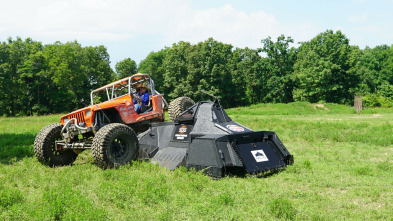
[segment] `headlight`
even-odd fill
[[[70,118],[66,117],[63,119],[65,125],[69,120],[69,119]]]
[[[85,113],[87,117],[90,117],[91,115],[91,110],[87,110]]]

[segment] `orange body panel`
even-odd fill
[[[69,114],[62,116],[60,121],[64,126],[64,118],[68,117],[68,119],[76,118],[78,122],[84,122],[88,128],[93,125],[96,111],[101,110],[112,108],[116,109],[121,117],[124,123],[129,124],[151,119],[155,118],[159,121],[163,121],[164,119],[163,100],[162,95],[156,95],[151,97],[151,101],[153,109],[151,112],[144,113],[140,115],[134,110],[134,105],[132,97],[128,94],[109,101],[104,102],[99,104],[93,105],[74,111]],[[86,113],[89,109],[91,112],[90,116],[87,116]]]

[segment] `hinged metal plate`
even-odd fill
[[[159,163],[160,166],[163,167],[173,170],[180,166],[184,165],[185,158],[186,154],[187,153],[185,148],[184,148],[167,147],[158,151],[152,159],[152,163]]]

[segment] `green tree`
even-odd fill
[[[297,60],[294,66],[294,79],[297,87],[293,90],[294,100],[304,100],[312,102],[325,101],[325,102],[344,103],[353,100],[353,96],[357,89],[360,79],[357,70],[359,68],[360,50],[356,47],[349,45],[349,39],[338,30],[335,34],[332,30],[328,30],[320,34],[308,42],[305,42],[300,46]]]
[[[179,42],[168,49],[163,63],[165,72],[164,76],[165,88],[169,98],[173,99],[180,96],[188,96],[195,100],[200,100],[200,90],[222,97],[222,104],[232,106],[233,91],[236,90],[233,86],[231,72],[229,65],[232,59],[232,46],[228,44],[224,44],[211,38],[206,41],[193,45],[187,42]]]
[[[233,51],[233,55],[231,63],[229,65],[231,71],[233,87],[232,94],[233,106],[242,106],[260,102],[262,101],[261,97],[263,87],[261,87],[263,79],[264,79],[261,75],[261,71],[259,63],[261,60],[258,50],[254,49],[247,48],[243,49],[237,48]]]
[[[14,116],[18,114],[24,114],[29,107],[26,96],[34,96],[26,93],[26,91],[30,85],[24,85],[20,78],[24,76],[20,69],[21,65],[27,60],[29,59],[30,54],[34,53],[42,48],[41,44],[28,38],[24,41],[19,37],[14,40],[10,37],[7,42],[1,43],[0,54],[0,84],[1,82],[0,91],[1,100],[0,105],[1,113],[10,116]]]
[[[47,70],[52,82],[47,89],[54,87],[50,96],[50,102],[51,112],[59,112],[70,111],[83,106],[87,104],[90,99],[89,95],[91,90],[106,84],[114,80],[114,72],[110,67],[109,54],[104,46],[92,47],[87,47],[83,48],[78,42],[74,41],[63,44],[59,42],[45,47],[45,55],[48,61],[48,66]],[[85,102],[81,102],[83,98]]]
[[[114,73],[109,64],[109,55],[104,46],[92,47],[83,47],[76,41],[63,44],[59,42],[49,45],[42,45],[42,43],[34,41],[29,38],[23,41],[21,38],[13,39],[9,38],[7,42],[0,42],[0,97],[0,115],[14,116],[17,115],[26,115],[63,112],[73,110],[82,106],[81,99],[88,100],[90,91],[100,86],[111,82],[114,78]]]
[[[372,50],[368,47],[367,47],[362,51],[362,55],[360,59],[360,63],[363,64],[359,67],[358,71],[361,81],[359,85],[359,92],[364,93],[374,93],[377,87],[377,77],[378,73],[377,68],[380,70],[378,62],[373,54]]]
[[[88,79],[86,75],[82,75],[85,68],[82,67],[83,59],[83,50],[80,44],[75,41],[73,42],[68,42],[64,44],[57,42],[51,45],[46,45],[45,50],[45,55],[48,60],[48,73],[52,81],[50,85],[46,88],[48,90],[52,89],[52,93],[49,94],[49,100],[51,111],[56,113],[69,111],[80,107],[80,100],[85,93],[88,93],[84,86]]]
[[[91,46],[83,48],[83,61],[81,65],[82,67],[83,73],[88,79],[86,86],[89,91],[95,89],[104,85],[116,79],[116,75],[113,71],[110,66],[110,57],[105,46],[99,45],[101,46]]]
[[[392,97],[393,95],[392,86],[393,88],[393,48],[386,45],[380,45],[382,46],[377,46],[371,50],[373,57],[376,61],[376,65],[374,66],[369,65],[368,68],[371,72],[375,86],[375,88],[370,92],[376,93],[384,97]]]
[[[22,93],[21,99],[24,105],[23,111],[25,115],[33,115],[33,113],[42,114],[49,113],[50,108],[46,105],[50,102],[47,100],[49,91],[45,91],[46,85],[49,85],[51,80],[47,75],[47,60],[44,55],[42,50],[43,46],[39,43],[40,49],[35,52],[30,54],[28,59],[20,65],[19,70],[21,74],[20,77],[19,82],[22,88]]]
[[[163,62],[163,67],[165,71],[164,76],[164,92],[167,99],[174,99],[179,96],[190,96],[193,94],[188,87],[189,87],[187,80],[188,72],[186,61],[187,54],[191,47],[191,43],[182,41],[172,45],[172,47],[168,49],[165,58]]]
[[[7,92],[6,83],[8,80],[8,75],[7,73],[9,69],[10,71],[10,66],[8,62],[9,58],[9,53],[8,46],[6,42],[1,42],[0,45],[0,98],[1,96],[0,103],[0,116],[1,116],[7,113],[6,107],[7,99],[6,101]]]
[[[131,76],[132,75],[137,73],[137,65],[135,61],[129,58],[127,58],[119,62],[115,65],[115,69],[117,73],[117,79],[120,79]]]
[[[138,71],[141,73],[148,73],[154,81],[155,85],[155,89],[161,93],[165,93],[164,88],[164,74],[165,72],[163,64],[165,58],[168,50],[168,47],[157,52],[152,52],[144,59],[139,63],[138,67]]]
[[[258,87],[262,87],[262,94],[263,102],[283,102],[285,103],[293,101],[293,97],[292,92],[294,88],[294,84],[292,78],[294,64],[296,61],[297,50],[289,45],[295,41],[290,37],[286,37],[282,35],[278,37],[276,42],[273,42],[270,37],[262,40],[263,46],[259,51],[266,53],[266,58],[261,59],[259,63],[260,77],[263,79],[260,79]]]
[[[189,74],[187,78],[193,92],[193,99],[199,99],[200,95],[200,90],[203,90],[211,94],[221,97],[220,103],[227,107],[235,105],[233,92],[237,89],[233,86],[232,77],[232,70],[229,64],[232,60],[233,55],[232,50],[233,46],[229,44],[225,44],[217,41],[211,38],[203,42],[200,42],[192,47],[190,52],[187,57],[188,70]]]
[[[360,91],[365,95],[364,100],[366,105],[373,106],[392,106],[391,102],[393,98],[393,48],[389,46],[385,45],[381,45],[373,48],[366,47],[362,52],[361,62],[361,66],[359,69],[359,74],[361,78]]]

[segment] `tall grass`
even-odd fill
[[[228,177],[218,180],[205,176],[201,172],[187,171],[182,167],[172,172],[146,162],[121,167],[116,170],[102,170],[95,166],[89,151],[82,152],[73,166],[51,168],[41,165],[35,158],[33,152],[33,144],[36,133],[47,124],[58,122],[60,115],[40,117],[8,118],[0,118],[0,220],[228,220],[335,220],[339,219],[360,220],[391,220],[393,216],[393,195],[391,189],[393,182],[393,162],[392,129],[393,109],[369,109],[361,114],[357,114],[347,106],[331,104],[318,105],[300,102],[289,104],[264,104],[228,110],[230,117],[242,124],[255,130],[274,130],[295,158],[295,164],[280,172],[266,177],[248,176],[244,178],[236,177]]]

